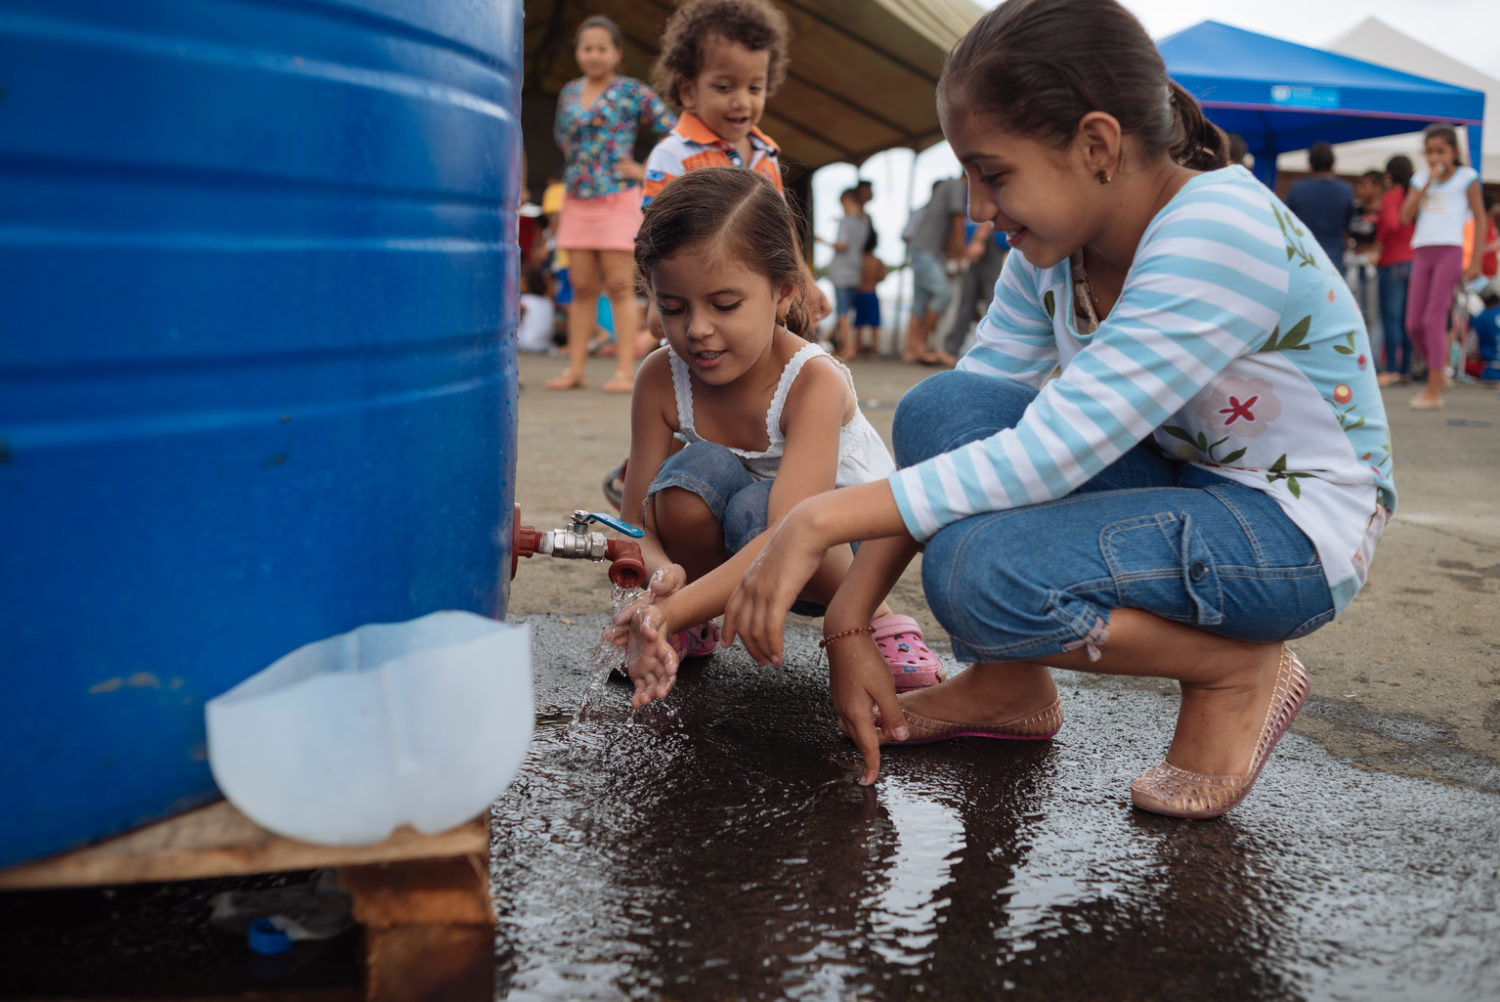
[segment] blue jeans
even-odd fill
[[[1406,330],[1405,317],[1412,262],[1402,262],[1378,268],[1378,287],[1382,337],[1383,369],[1409,376],[1412,368],[1412,344]]]
[[[772,480],[755,480],[734,453],[724,446],[709,442],[696,442],[687,445],[663,462],[647,490],[647,501],[659,491],[669,488],[678,488],[698,496],[707,506],[723,532],[726,557],[736,553],[766,530]],[[792,606],[792,612],[808,616],[821,616],[826,611],[824,605],[800,600]]]
[[[855,298],[857,290],[855,287],[835,287],[835,302],[833,318],[836,321],[855,311]]]
[[[913,280],[912,316],[919,318],[929,313],[940,315],[946,310],[952,298],[952,291],[942,258],[927,251],[913,248],[910,252],[910,262]]]
[[[940,530],[927,542],[921,569],[928,606],[952,637],[956,658],[966,662],[1000,662],[1038,659],[1105,642],[1110,612],[1129,607],[1229,638],[1269,643],[1303,636],[1334,618],[1333,601],[1314,547],[1269,495],[1168,457],[1146,442],[1137,446],[1073,493],[1057,500],[969,517]],[[893,437],[896,462],[903,468],[1014,426],[1037,391],[1011,380],[955,370],[929,377],[902,397],[894,416]]]

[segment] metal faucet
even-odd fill
[[[512,578],[516,571],[518,558],[540,553],[562,558],[581,558],[595,561],[610,560],[609,578],[614,584],[627,588],[641,587],[645,580],[645,568],[638,543],[607,539],[602,532],[590,531],[590,523],[599,523],[634,539],[642,538],[645,531],[608,514],[579,509],[574,511],[566,528],[541,531],[520,524],[520,507],[516,503],[514,511]]]

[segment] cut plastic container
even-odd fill
[[[359,845],[380,842],[403,822],[428,835],[447,830],[479,814],[503,791],[525,758],[534,721],[528,627],[504,624],[470,613],[445,610],[403,623],[369,625],[301,647],[206,704],[209,762],[215,780],[229,801],[261,826],[284,836],[318,844]]]

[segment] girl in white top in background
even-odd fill
[[[718,643],[717,616],[774,524],[798,502],[822,491],[882,480],[896,469],[887,447],[859,409],[849,369],[804,337],[813,327],[802,302],[801,257],[790,213],[773,184],[757,172],[731,167],[705,167],[677,177],[647,206],[636,244],[636,265],[659,314],[666,342],[642,363],[632,398],[631,441],[621,512],[628,518],[639,517],[647,533],[640,546],[652,579],[647,593],[618,614],[605,636],[629,652],[627,667],[639,706],[666,695],[674,683],[679,659],[711,653]],[[882,601],[868,625],[899,689],[914,689],[943,680],[941,664],[926,646],[916,620],[892,614]],[[830,546],[800,595],[800,613],[821,616],[853,560],[849,544]]]
[[[1455,129],[1435,124],[1424,133],[1424,154],[1429,168],[1414,175],[1401,215],[1403,223],[1416,225],[1411,242],[1414,252],[1405,324],[1412,342],[1427,364],[1427,387],[1408,403],[1413,409],[1441,409],[1443,392],[1452,382],[1443,370],[1447,363],[1450,306],[1461,279],[1469,282],[1480,275],[1481,257],[1477,245],[1466,268],[1463,258],[1463,231],[1468,216],[1473,215],[1475,235],[1483,235],[1486,226],[1478,173],[1461,162]]]

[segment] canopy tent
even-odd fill
[[[920,150],[942,139],[935,108],[935,86],[949,48],[983,12],[968,0],[775,0],[793,29],[786,82],[770,99],[760,127],[781,146],[783,163],[792,182],[829,163],[846,160],[857,165],[876,152],[898,146]],[[540,177],[561,163],[550,134],[556,99],[563,84],[578,75],[573,53],[575,27],[589,14],[603,14],[618,22],[626,39],[622,72],[645,79],[657,54],[663,25],[675,6],[670,0],[526,0],[523,123],[530,176]]]
[[[1467,128],[1470,148],[1482,150],[1483,92],[1436,81],[1342,55],[1311,48],[1208,20],[1157,42],[1170,75],[1197,98],[1209,119],[1226,131],[1242,135],[1255,159],[1256,175],[1269,185],[1274,184],[1277,153],[1301,149],[1319,141],[1338,143],[1406,132],[1438,120]]]
[[[1463,63],[1409,36],[1374,17],[1369,17],[1327,45],[1331,51],[1485,92],[1484,139],[1487,149],[1475,147],[1466,151],[1467,161],[1479,169],[1482,177],[1492,184],[1500,183],[1500,80]],[[1421,146],[1420,129],[1407,133],[1341,145],[1336,148],[1336,170],[1344,174],[1383,169],[1390,156],[1402,154],[1417,161]],[[1279,166],[1284,170],[1305,170],[1305,158],[1300,162],[1284,155]]]

